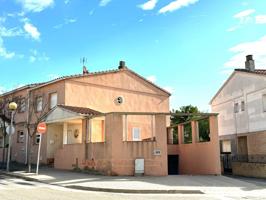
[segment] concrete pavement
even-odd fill
[[[18,172],[13,172],[12,175],[22,177],[27,179],[34,180],[53,185],[62,186],[68,188],[72,188],[84,190],[113,192],[148,193],[158,193],[158,191],[162,191],[161,193],[197,194],[199,195],[226,196],[234,198],[244,198],[249,197],[262,199],[266,199],[266,181],[262,180],[260,181],[252,180],[254,181],[249,181],[241,179],[222,176],[189,176],[181,175],[177,176],[155,177],[143,176],[145,177],[115,177],[96,175],[91,175],[67,171],[57,170],[50,168],[40,168],[40,175],[29,174],[22,171]]]

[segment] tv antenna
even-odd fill
[[[87,59],[88,58],[84,57],[80,59],[80,64],[81,62],[84,67],[86,62],[87,64]]]

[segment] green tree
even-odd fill
[[[199,108],[198,110],[197,106],[187,105],[188,106],[183,106],[181,107],[177,110],[172,110],[172,113],[175,114],[190,113],[188,114],[198,113],[196,114],[200,113]],[[171,118],[171,124],[173,125],[186,122],[191,120],[195,118],[197,116],[189,115],[191,116],[183,115],[173,115]]]

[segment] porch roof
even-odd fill
[[[44,118],[44,120],[47,124],[48,123],[62,122],[76,119],[83,119],[87,117],[102,115],[103,113],[97,111],[89,108],[72,106],[61,105],[57,105],[56,107],[49,112],[47,114]]]

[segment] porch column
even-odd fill
[[[67,144],[68,143],[67,134],[67,127],[68,129],[67,124],[66,122],[64,123],[63,124],[63,144]]]

